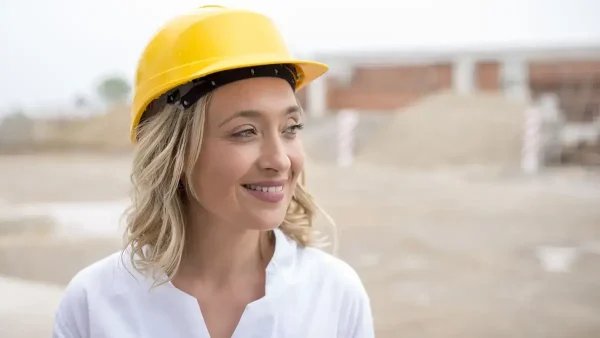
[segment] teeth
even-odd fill
[[[255,185],[243,185],[248,189],[253,190],[270,193],[280,192],[283,190],[283,186],[275,186],[267,187]]]

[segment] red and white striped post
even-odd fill
[[[528,108],[525,113],[524,135],[522,153],[522,168],[525,173],[531,174],[536,173],[539,171],[541,164],[541,152],[542,146],[541,141],[541,124],[542,120],[540,108],[541,107],[535,106]]]
[[[340,167],[348,167],[352,165],[354,161],[355,133],[356,127],[358,125],[359,115],[357,111],[348,109],[339,111],[337,115],[337,165]]]

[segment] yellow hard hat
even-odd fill
[[[298,90],[322,75],[328,70],[328,66],[318,62],[294,59],[291,55],[277,27],[268,17],[251,11],[212,5],[202,7],[171,20],[157,32],[147,45],[139,61],[135,80],[131,127],[131,141],[136,143],[136,129],[147,106],[155,99],[177,87],[218,72],[256,66],[279,65],[291,65],[295,68],[293,73],[294,77],[295,90]]]

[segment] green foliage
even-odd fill
[[[117,76],[106,77],[98,86],[97,89],[98,94],[106,103],[111,104],[118,102],[123,101],[127,98],[131,90],[131,87],[129,83],[125,78]]]

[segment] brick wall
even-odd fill
[[[556,60],[558,61],[535,61],[530,63],[529,72],[530,83],[538,83],[562,81],[580,81],[588,77],[600,77],[600,61],[596,60],[566,61]]]
[[[350,108],[368,111],[386,111],[395,110],[411,104],[423,97],[440,90],[452,90],[452,64],[448,62],[428,65],[408,65],[386,66],[381,65],[355,66],[349,83],[344,84],[339,82],[333,77],[327,77],[327,110]],[[586,121],[600,114],[600,60],[574,60],[564,61],[557,60],[553,61],[531,61],[529,68],[530,89],[534,97],[545,92],[553,92],[559,94],[564,109],[567,113],[570,120]],[[474,81],[476,89],[482,91],[502,91],[501,63],[497,61],[478,61],[475,67]],[[307,90],[305,89],[298,93],[299,101],[306,107]]]
[[[534,98],[544,93],[556,93],[559,97],[562,110],[566,113],[568,120],[575,122],[581,122],[590,121],[600,116],[600,61],[594,60],[583,60],[579,61],[557,61],[531,62],[529,69],[530,86]]]
[[[482,62],[478,62],[475,68],[475,84],[477,89],[481,91],[497,91],[501,90],[500,77],[500,63],[496,61],[484,61]]]
[[[327,100],[328,108],[334,110],[346,108],[365,110],[394,110],[410,104],[427,94],[452,87],[452,64],[435,64],[437,65],[413,66],[402,65],[396,66],[359,66],[354,69],[350,83],[342,84],[334,79],[330,78],[327,84],[328,91]]]

